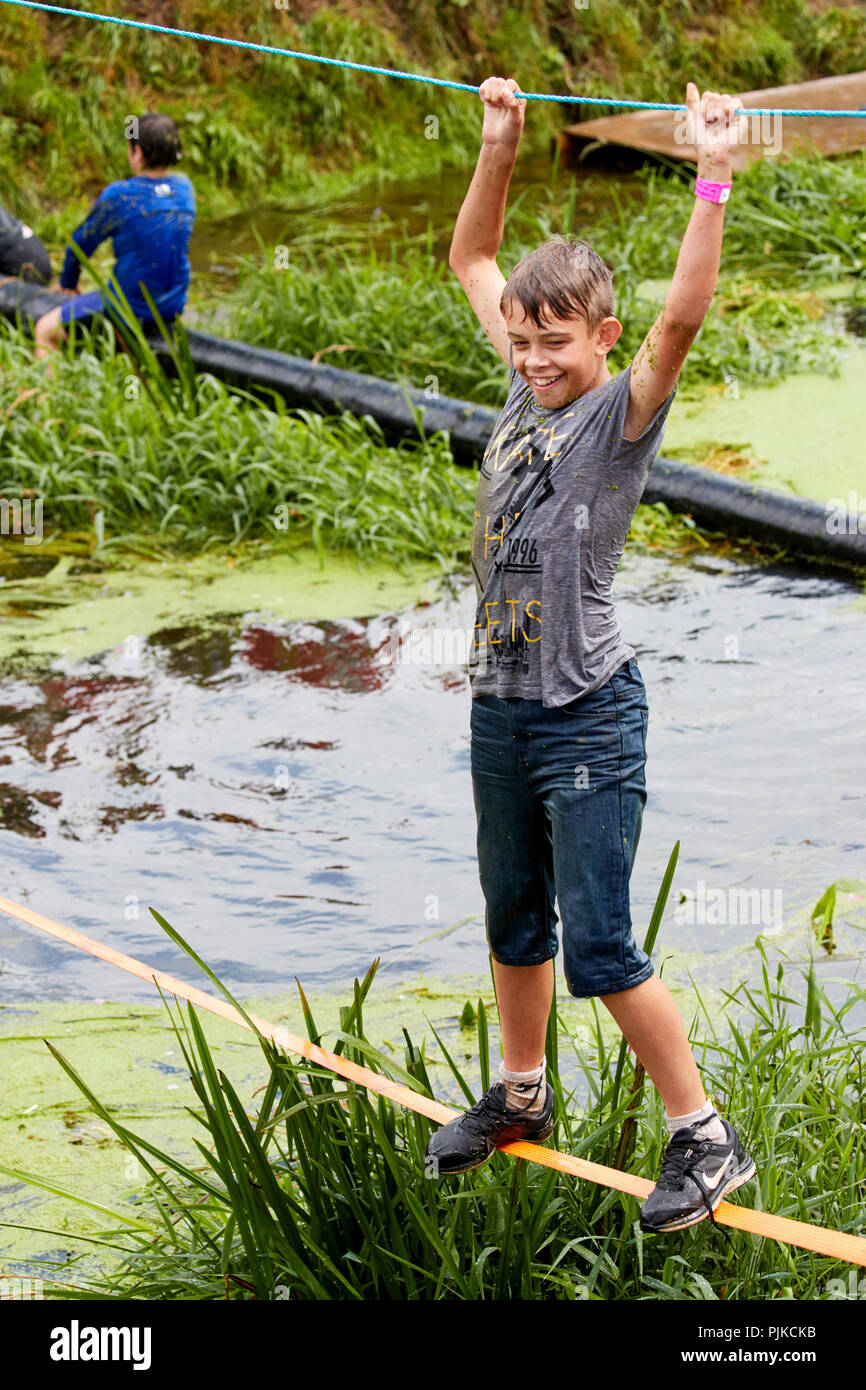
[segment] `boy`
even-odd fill
[[[511,369],[509,393],[480,467],[472,549],[478,604],[472,660],[471,766],[477,818],[479,866],[503,1041],[500,1078],[470,1110],[432,1135],[427,1153],[440,1174],[462,1173],[487,1161],[496,1146],[518,1139],[543,1141],[553,1130],[553,1090],[544,1080],[544,1046],[557,948],[555,898],[562,918],[565,979],[572,996],[601,998],[662,1096],[670,1140],[656,1187],[641,1209],[641,1225],[650,1232],[681,1229],[709,1216],[727,1194],[756,1175],[736,1133],[708,1102],[676,1005],[631,934],[628,888],[646,797],[644,770],[648,708],[641,672],[617,625],[609,590],[648,472],[659,448],[682,364],[712,301],[719,267],[725,200],[730,189],[732,146],[743,134],[735,97],[687,89],[689,133],[698,155],[697,195],[664,308],[628,369],[612,378],[605,359],[623,330],[613,313],[610,271],[586,243],[555,237],[522,260],[506,283],[497,265],[508,187],[523,126],[525,102],[514,79],[488,78],[478,90],[484,105],[481,157],[455,227],[449,260],[484,330]]]
[[[144,282],[167,326],[183,311],[190,278],[188,247],[195,216],[195,195],[189,178],[171,171],[182,156],[177,128],[169,116],[150,112],[137,119],[137,136],[128,140],[127,154],[133,177],[107,185],[86,219],[71,237],[88,257],[107,237],[112,236],[116,261],[114,275],[135,316],[146,327],[155,325],[139,284]],[[77,288],[81,266],[71,247],[67,249],[59,286],[70,294],[68,302],[40,318],[35,325],[36,357],[43,357],[65,338],[64,325],[71,321],[88,322],[106,311],[106,303],[100,291],[81,295]]]

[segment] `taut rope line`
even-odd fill
[[[20,905],[0,898],[0,911],[157,986],[164,991],[250,1031],[256,1030],[289,1053],[296,1053],[385,1098],[439,1123],[446,1123],[461,1113],[327,1050],[251,1014],[245,1018],[233,1006],[182,981]],[[866,1267],[866,1238],[723,1202],[714,1213],[717,1223],[857,1265]],[[634,1175],[521,1140],[501,1147],[501,1152],[643,1199],[649,1195],[654,1183]]]
[[[462,83],[381,67],[364,64],[199,32],[172,28],[143,21],[40,3],[36,0],[0,0],[0,2],[23,8],[143,30],[159,34],[212,43],[269,54],[322,63],[327,65],[419,82],[446,88],[477,93],[477,85]],[[688,108],[684,104],[655,103],[612,98],[596,98],[581,96],[519,92],[515,94],[528,100],[659,110],[684,111]],[[866,109],[826,109],[796,110],[760,108],[737,109],[736,114],[747,114],[830,117],[866,116]]]

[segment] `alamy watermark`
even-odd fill
[[[781,151],[783,138],[783,114],[777,111],[773,112],[765,110],[748,111],[743,107],[744,112],[731,126],[728,133],[732,143],[761,145],[767,152],[778,155]],[[688,110],[679,110],[674,113],[674,139],[676,144],[695,146],[708,131],[712,134],[716,128],[708,122],[699,113],[694,119]]]
[[[6,1276],[0,1276],[0,1300],[44,1300],[43,1281],[40,1277]]]
[[[469,627],[413,626],[409,619],[402,619],[399,625],[391,630],[385,643],[387,664],[395,665],[461,667],[471,664],[473,669],[486,670],[486,645],[477,643],[475,627]]]
[[[21,497],[10,498],[0,497],[0,536],[23,536],[25,545],[39,544],[43,538],[43,502],[41,498]]]
[[[846,1280],[839,1278],[830,1279],[825,1286],[828,1300],[866,1300],[866,1276],[858,1277],[855,1270],[851,1269]]]
[[[700,879],[695,890],[680,889],[681,899],[674,911],[674,919],[681,925],[727,925],[746,924],[780,929],[783,921],[782,889],[708,888],[705,881]]]
[[[54,1362],[104,1361],[132,1363],[133,1370],[148,1370],[151,1365],[152,1328],[145,1326],[82,1326],[78,1319],[72,1319],[69,1325],[59,1325],[52,1329],[49,1357]]]
[[[826,504],[825,528],[829,534],[866,534],[866,498],[860,497],[855,490],[849,490],[847,502],[841,498],[830,498]]]

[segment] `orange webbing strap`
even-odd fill
[[[0,898],[0,911],[56,937],[209,1012],[252,1031],[248,1022],[232,1005],[84,935],[44,917],[27,908]],[[854,1264],[866,1266],[866,1239],[775,1215],[723,1202],[714,1213],[718,1223]],[[459,1112],[295,1035],[252,1014],[248,1015],[259,1032],[290,1053],[296,1053],[404,1107],[421,1114],[438,1123],[446,1123]],[[644,1199],[655,1184],[640,1177],[521,1140],[501,1147],[502,1152]]]

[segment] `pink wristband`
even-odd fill
[[[729,199],[732,185],[728,183],[718,183],[709,181],[697,176],[695,187],[695,196],[714,203],[724,203]]]

